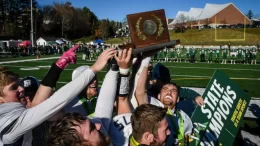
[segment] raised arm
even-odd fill
[[[84,71],[74,80],[70,82],[64,86],[52,95],[51,97],[34,107],[29,109],[26,109],[22,114],[5,133],[1,133],[2,137],[2,140],[4,144],[9,144],[13,143],[21,136],[29,130],[40,124],[44,121],[46,120],[59,111],[83,90],[88,83],[92,80],[95,75],[95,73],[101,71],[104,67],[106,64],[107,60],[113,56],[115,52],[114,48],[108,50],[103,52],[102,54],[95,63],[94,65]]]
[[[53,89],[56,85],[57,80],[58,81],[60,74],[66,66],[70,63],[76,64],[76,53],[74,52],[79,46],[77,45],[70,49],[62,55],[60,59],[55,63],[53,63],[50,69],[46,75],[43,79],[40,86],[35,95],[32,102],[32,105],[35,106],[44,101],[50,97],[53,91]]]
[[[141,62],[140,68],[138,70],[135,77],[134,83],[134,87],[132,92],[131,103],[134,108],[135,108],[139,105],[143,104],[147,104],[148,102],[148,96],[146,90],[146,84],[148,76],[148,69],[149,63],[151,59],[151,57],[145,57]]]
[[[140,68],[136,76],[140,76],[137,83],[136,88],[135,94],[138,104],[138,105],[147,104],[148,104],[148,96],[146,91],[146,89],[147,91],[146,86],[148,75],[148,69],[149,63],[151,59],[151,57],[147,57],[142,60]]]
[[[129,93],[129,74],[132,50],[132,48],[128,49],[130,50],[123,49],[125,50],[120,50],[118,56],[115,56],[115,58],[119,66],[120,75],[119,82],[120,80],[119,89],[117,104],[117,112],[118,116],[120,114],[131,113],[131,109],[128,97]]]
[[[197,104],[201,106],[205,104],[204,103],[203,99],[200,94],[193,90],[192,89],[180,87],[180,90],[179,97],[182,98],[190,100],[194,100],[196,103]]]

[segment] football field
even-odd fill
[[[255,65],[245,64],[228,64],[202,63],[198,62],[194,64],[187,63],[183,62],[160,62],[169,68],[171,75],[172,81],[182,86],[189,87],[206,87],[211,77],[216,69],[218,69],[222,71],[243,89],[246,91],[249,96],[254,97],[260,97],[260,64]],[[47,72],[52,63],[56,61],[59,56],[46,56],[39,59],[35,59],[35,57],[10,58],[6,59],[0,59],[0,66],[6,66],[11,70],[17,73],[22,77],[31,75],[41,80]],[[73,65],[69,65],[62,73],[58,82],[57,87],[58,88],[62,86],[71,80],[71,75],[73,70],[79,66],[86,65],[90,66],[95,62],[91,61],[82,61],[79,54],[77,64]],[[105,74],[106,74],[106,70],[104,70],[98,74],[99,85],[101,85]],[[153,63],[156,65],[157,61]]]

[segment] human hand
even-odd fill
[[[100,71],[104,68],[107,63],[108,60],[114,56],[115,56],[116,52],[116,49],[114,48],[110,48],[105,50],[100,54],[100,55],[94,64],[94,66],[93,64],[90,68],[94,73],[95,71],[95,73]]]
[[[115,53],[114,59],[115,58],[119,67],[119,68],[124,69],[129,69],[129,68],[131,61],[130,62],[132,53],[132,48],[127,49],[129,50],[125,49],[119,50],[118,55],[118,57]]]
[[[69,51],[64,52],[62,56],[60,58],[56,63],[56,64],[59,68],[63,69],[70,63],[75,64],[76,62],[76,53],[74,52],[78,47],[79,49],[79,45],[75,45],[75,46],[68,50]]]
[[[200,106],[204,105],[204,102],[202,97],[201,96],[197,96],[195,99],[196,104]]]

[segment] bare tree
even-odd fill
[[[62,29],[62,36],[61,34],[62,38],[64,34],[64,29],[65,31],[69,29],[71,23],[74,15],[75,15],[75,11],[74,7],[72,7],[70,2],[66,2],[65,4],[54,3],[54,7],[56,11],[57,17],[60,18]]]
[[[181,30],[180,31],[182,34],[184,32],[186,28],[186,24],[188,20],[188,17],[183,14],[180,14],[176,19],[176,28]]]

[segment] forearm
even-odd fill
[[[93,79],[95,75],[92,70],[88,69],[87,69],[74,80],[64,86],[56,92],[49,98],[45,101],[32,108],[28,109],[25,111],[23,113],[17,120],[17,121],[12,128],[9,133],[3,135],[3,142],[7,144],[9,144],[15,142],[18,138],[29,130],[35,127],[45,121],[59,111],[83,90],[85,86],[87,86],[89,82]]]
[[[119,95],[118,104],[118,110],[117,115],[128,113],[131,113],[130,103],[129,102],[128,97],[120,97]]]
[[[121,75],[120,73],[120,79],[119,94],[117,102],[118,102],[117,105],[118,106],[117,109],[118,109],[117,111],[117,115],[121,114],[130,113],[131,113],[131,109],[130,104],[128,99],[129,93],[129,72],[128,75]]]
[[[42,102],[50,97],[53,91],[54,86],[55,87],[58,80],[61,72],[62,72],[62,68],[61,70],[55,63],[53,63],[50,69],[43,79],[39,88],[36,93],[32,102],[32,105],[35,106]]]
[[[96,107],[95,110],[94,117],[105,118],[109,118],[109,120],[112,116],[113,109],[114,105],[114,102],[116,94],[117,82],[118,75],[118,71],[114,71],[110,70],[106,75],[102,85],[101,88],[97,101]]]
[[[139,105],[143,104],[148,103],[148,97],[146,91],[146,83],[148,76],[148,66],[151,59],[150,57],[146,57],[146,58],[142,60],[141,64],[135,76],[134,83],[134,85],[131,96],[131,103],[134,108],[135,108]]]
[[[142,72],[140,68],[140,70],[141,72],[136,73],[139,74],[140,74],[139,80],[138,80],[136,88],[135,94],[138,104],[138,105],[147,104],[148,102],[148,97],[146,91],[146,84],[148,76],[148,69],[147,67],[143,67]]]
[[[50,97],[53,92],[53,89],[47,86],[41,85],[40,85],[36,93],[32,102],[32,107],[33,107],[41,103]]]

